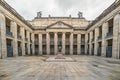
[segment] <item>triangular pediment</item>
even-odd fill
[[[59,21],[57,22],[52,24],[47,27],[49,29],[72,29],[73,27],[72,26],[61,21]]]

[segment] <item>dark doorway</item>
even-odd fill
[[[108,44],[106,48],[106,57],[112,57],[112,42],[113,40],[112,39],[107,41]]]
[[[9,39],[6,40],[7,46],[7,57],[13,57],[13,50],[12,41]]]
[[[22,56],[22,53],[21,42],[18,42],[18,56]]]

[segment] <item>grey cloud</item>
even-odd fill
[[[48,14],[51,14],[53,16],[68,16],[70,14],[73,16],[77,16],[78,11],[82,11],[85,17],[86,18],[90,20],[91,20],[95,19],[98,15],[115,1],[116,0],[103,0],[105,1],[99,0],[28,0],[30,1],[26,0],[4,0],[6,1],[18,12],[26,19],[32,19],[37,15],[35,14],[39,11],[43,11],[42,14],[43,12],[43,16],[48,16]]]

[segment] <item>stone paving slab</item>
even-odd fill
[[[107,58],[99,57],[93,56],[95,57],[87,56],[67,56],[65,57],[69,57],[77,61],[73,62],[47,62],[45,61],[47,57],[38,56],[40,57],[29,56],[31,57],[24,57],[8,58],[0,60],[0,80],[120,80],[120,63],[119,65],[120,60]],[[51,55],[50,57],[52,57]]]

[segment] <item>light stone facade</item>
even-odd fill
[[[61,47],[62,49],[62,54],[65,55],[85,55],[102,56],[107,57],[120,58],[120,45],[120,1],[116,1],[99,16],[92,22],[87,20],[82,16],[78,15],[78,17],[70,17],[72,16],[66,17],[52,17],[50,16],[46,17],[42,17],[42,13],[38,13],[37,16],[33,20],[29,21],[24,20],[12,7],[3,0],[1,0],[0,3],[0,42],[1,40],[0,47],[0,57],[4,58],[7,57],[17,56],[28,55],[57,55],[58,53],[58,48]]]

